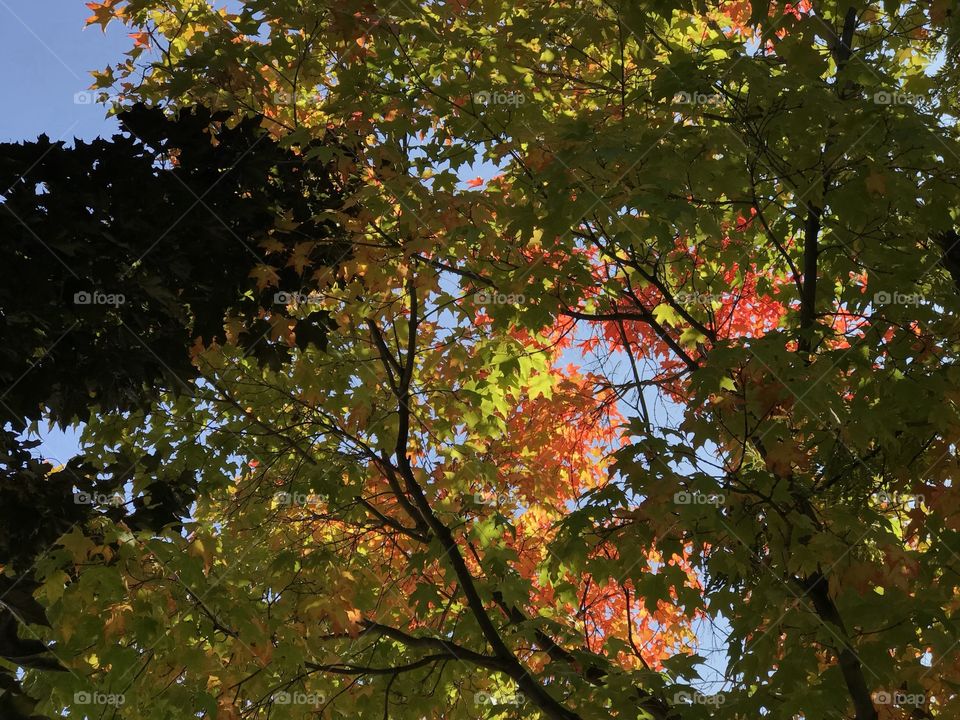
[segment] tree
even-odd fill
[[[172,469],[201,468],[197,506],[181,532],[139,533],[109,522],[67,536],[39,570],[58,648],[107,693],[123,693],[128,717],[168,717],[187,710],[224,718],[337,714],[408,717],[952,718],[958,703],[956,436],[956,324],[957,99],[956,16],[949,4],[546,3],[308,4],[244,2],[236,13],[197,3],[134,0],[95,5],[98,22],[118,17],[137,32],[128,61],[99,75],[100,88],[119,82],[119,103],[143,99],[252,114],[275,135],[297,144],[332,131],[364,140],[341,157],[363,167],[365,180],[338,216],[354,254],[335,274],[320,266],[297,313],[327,312],[338,324],[329,348],[300,348],[278,367],[266,367],[232,346],[243,320],[231,319],[225,342],[199,346],[194,360],[203,380],[194,399],[165,398],[144,414],[98,418],[87,435],[101,457],[159,451]],[[725,682],[718,692],[699,692],[691,625],[700,618],[727,629]],[[79,679],[30,673],[44,710],[70,707]],[[462,182],[467,168],[482,158],[485,180]],[[107,625],[80,619],[93,609]],[[581,368],[562,366],[578,350]]]
[[[173,119],[140,105],[120,113],[123,135],[69,147],[42,137],[36,142],[0,145],[0,180],[5,188],[0,222],[6,242],[0,254],[8,276],[0,293],[0,319],[4,340],[0,370],[6,388],[0,401],[2,468],[0,475],[0,640],[0,658],[19,668],[64,669],[27,625],[46,624],[45,614],[32,595],[38,586],[29,571],[63,533],[104,513],[134,528],[162,528],[186,513],[194,494],[194,472],[166,475],[156,454],[135,465],[123,456],[96,472],[80,455],[55,468],[30,452],[40,443],[17,436],[42,418],[65,426],[94,412],[126,412],[149,405],[159,393],[181,394],[194,376],[189,350],[194,338],[222,336],[224,314],[229,308],[249,319],[251,334],[241,340],[247,352],[276,363],[285,350],[269,340],[261,309],[279,313],[273,294],[257,293],[249,271],[271,260],[260,245],[269,234],[279,246],[295,246],[302,238],[275,227],[278,216],[307,217],[338,201],[337,187],[327,168],[315,161],[309,163],[262,134],[256,122],[234,118],[199,108]],[[27,716],[32,706],[11,672],[0,679],[0,708],[8,719]],[[333,262],[346,250],[329,223],[302,227],[327,243],[316,242],[312,252]],[[329,324],[316,318],[290,326],[304,346],[308,339],[322,343]],[[128,505],[110,502],[134,476],[139,491]],[[278,267],[274,272],[295,288],[301,279],[294,269]]]

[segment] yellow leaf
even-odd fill
[[[202,559],[204,567],[204,574],[208,576],[213,562],[213,554],[201,538],[195,538],[188,549],[188,555]]]

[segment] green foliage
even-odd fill
[[[117,108],[142,100],[182,113],[196,104],[241,118],[348,182],[335,203],[326,184],[301,211],[285,212],[315,184],[258,169],[228,197],[251,199],[256,228],[303,234],[292,248],[253,234],[250,244],[266,253],[240,271],[242,252],[212,270],[196,262],[183,277],[222,279],[231,303],[190,302],[210,323],[176,325],[179,349],[197,334],[186,394],[161,393],[139,412],[91,418],[85,460],[100,474],[126,459],[160,458],[166,479],[196,473],[196,504],[159,530],[106,513],[63,535],[37,568],[38,595],[54,623],[44,632],[77,675],[29,671],[28,686],[46,715],[87,712],[73,695],[86,683],[127,698],[125,717],[162,719],[195,712],[222,720],[269,717],[634,718],[948,718],[957,715],[960,494],[955,487],[960,289],[957,12],[952,3],[561,2],[305,3],[249,1],[225,10],[206,2],[113,1],[93,5],[97,24],[117,18],[138,32],[128,59],[97,78],[101,89],[124,80]],[[705,666],[697,625],[714,627],[726,663],[721,686],[701,692]],[[352,253],[334,272],[312,254],[315,234],[342,240]],[[222,172],[201,142],[183,169],[219,189]],[[293,270],[306,297],[281,310],[262,302]],[[328,342],[310,341],[298,324],[337,325]],[[274,353],[251,352],[259,328],[269,335]],[[253,277],[248,306],[231,302]]]

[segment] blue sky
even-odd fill
[[[92,81],[90,72],[117,61],[132,44],[124,28],[117,23],[111,23],[105,35],[98,27],[84,28],[84,19],[91,14],[82,0],[0,0],[0,72],[7,111],[0,126],[0,141],[33,139],[40,133],[70,141],[74,136],[89,139],[105,133],[110,135],[116,124],[105,118],[105,110],[100,105],[75,105],[74,95],[87,89]]]

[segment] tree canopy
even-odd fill
[[[188,354],[194,338],[223,336],[223,314],[228,308],[250,319],[250,333],[239,339],[246,350],[263,361],[278,365],[288,346],[274,342],[258,310],[264,306],[283,314],[273,294],[257,292],[249,270],[270,260],[256,244],[264,233],[274,233],[278,242],[294,245],[297,233],[276,229],[277,214],[292,213],[306,219],[338,200],[339,192],[327,168],[315,162],[307,163],[265,136],[254,119],[223,127],[231,115],[195,107],[174,120],[138,104],[120,114],[124,134],[68,148],[43,136],[37,142],[0,145],[0,181],[4,186],[2,226],[6,241],[0,252],[9,277],[0,291],[0,322],[4,340],[0,368],[5,390],[0,401],[2,472],[0,476],[0,562],[8,572],[0,581],[0,657],[20,667],[63,668],[24,624],[47,624],[43,611],[32,596],[38,585],[28,572],[63,533],[103,511],[132,528],[160,530],[186,513],[194,495],[195,473],[187,470],[172,478],[162,473],[158,454],[142,460],[139,496],[128,505],[113,501],[135,466],[121,454],[106,467],[95,468],[78,455],[56,468],[30,452],[41,443],[17,435],[42,420],[64,426],[92,412],[125,412],[145,407],[165,393],[181,394],[197,374]],[[32,705],[9,672],[4,678],[0,706],[5,718],[19,718]],[[290,329],[303,347],[311,340],[322,345],[330,323],[325,317],[296,320]],[[314,225],[313,232],[328,238],[316,254],[334,261],[350,250],[331,226]],[[292,268],[276,268],[293,287],[300,279]]]
[[[224,199],[189,226],[202,245],[169,245],[162,258],[191,260],[170,284],[204,323],[175,325],[183,388],[160,386],[123,408],[92,397],[61,420],[84,420],[83,463],[97,477],[125,463],[124,500],[133,503],[156,478],[191,477],[191,505],[159,523],[138,524],[122,513],[99,512],[78,519],[25,569],[47,622],[22,622],[66,671],[28,666],[22,684],[41,717],[206,718],[549,718],[553,720],[744,718],[953,718],[960,707],[960,495],[955,485],[960,417],[960,282],[957,3],[532,1],[368,2],[109,0],[91,3],[91,24],[126,23],[134,44],[124,60],[97,73],[95,85],[114,105],[154,117],[147,142],[182,176],[218,187]],[[217,132],[198,135],[191,161],[171,134],[178,118],[228,133],[242,127],[334,182],[335,193],[269,155],[241,180],[210,156],[223,147]],[[118,247],[147,241],[137,222],[85,216],[83,197],[40,235],[105,226]],[[108,184],[105,197],[135,207],[150,200]],[[235,221],[253,252],[218,244]],[[155,361],[128,341],[117,366]],[[249,350],[260,327],[277,349],[267,356]],[[50,207],[27,174],[28,202]],[[131,313],[151,328],[146,300]],[[79,240],[78,258],[97,252]]]

